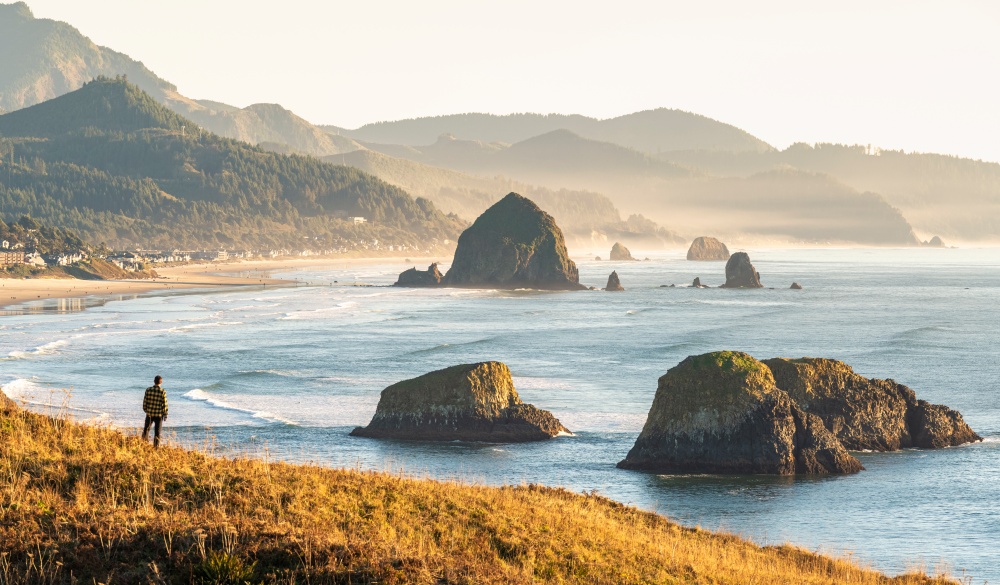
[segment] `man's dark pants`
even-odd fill
[[[147,415],[145,419],[144,430],[142,435],[143,441],[148,440],[149,431],[151,425],[154,425],[154,441],[153,443],[154,447],[158,447],[160,440],[161,428],[163,417],[159,416],[155,417],[151,417]]]

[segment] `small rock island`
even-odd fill
[[[726,281],[721,288],[764,288],[760,280],[760,276],[751,262],[749,256],[746,252],[737,252],[730,256],[725,268]]]
[[[629,249],[617,241],[613,246],[610,252],[610,260],[615,261],[637,261],[631,254]]]
[[[620,292],[625,290],[622,286],[619,278],[616,271],[613,271],[609,276],[606,286],[604,290],[611,292]]]
[[[440,285],[442,279],[442,275],[438,268],[438,264],[436,263],[430,265],[426,271],[422,271],[418,270],[414,267],[403,272],[399,276],[397,282],[392,286],[409,287],[435,287]]]
[[[745,353],[724,351],[687,358],[661,377],[645,426],[626,458],[617,465],[621,468],[670,473],[770,474],[784,475],[803,474],[856,473],[864,468],[826,428],[818,416],[806,413],[779,387],[767,366]]]
[[[445,286],[476,288],[528,288],[558,290],[583,290],[587,288],[580,284],[578,270],[574,262],[569,258],[563,234],[553,218],[529,199],[512,192],[484,212],[459,238],[453,264],[440,283]]]
[[[569,431],[549,412],[522,402],[514,386],[509,368],[501,362],[483,362],[450,367],[391,385],[382,391],[375,415],[367,427],[357,427],[349,434],[360,437],[434,441],[528,442],[546,440]]]
[[[694,239],[688,250],[686,258],[690,261],[727,261],[730,257],[730,253],[726,245],[714,237],[703,236]]]

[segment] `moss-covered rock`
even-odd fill
[[[631,254],[629,249],[617,241],[613,246],[610,252],[610,260],[615,261],[634,261],[636,260]]]
[[[758,473],[787,475],[799,473],[855,473],[863,467],[824,426],[821,420],[802,411],[786,393],[778,388],[768,367],[745,353],[724,351],[687,358],[660,378],[656,394],[645,425],[635,444],[619,467],[669,473]]]
[[[432,263],[425,272],[418,270],[414,267],[403,272],[399,276],[394,286],[407,287],[433,287],[441,285],[442,276],[437,263]]]
[[[855,373],[849,365],[837,360],[818,358],[784,359],[777,358],[764,361],[773,373],[778,386],[784,390],[806,411],[820,417],[828,429],[850,450],[891,451],[910,447],[933,448],[958,445],[982,439],[964,421],[960,413],[944,406],[931,404],[917,399],[913,390],[892,380],[868,379]]]
[[[692,261],[727,261],[730,257],[730,252],[724,243],[713,237],[702,236],[694,239],[687,253],[687,260]]]
[[[564,290],[578,290],[587,288],[579,284],[579,275],[575,263],[569,259],[563,235],[553,218],[528,199],[516,193],[510,193],[483,213],[459,238],[453,264],[441,283],[447,286],[465,287],[530,288]]]
[[[368,426],[353,429],[352,436],[417,440],[456,440],[498,442],[522,442],[544,440],[569,431],[550,413],[522,402],[514,386],[509,368],[501,362],[485,362],[450,367],[391,385],[382,391],[376,413]]]

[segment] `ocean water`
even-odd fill
[[[686,524],[730,531],[767,544],[786,543],[851,557],[893,574],[915,568],[971,577],[973,583],[1000,580],[1000,253],[991,249],[821,250],[751,250],[767,290],[687,289],[695,275],[711,286],[722,283],[723,263],[686,262],[680,253],[661,253],[644,263],[579,262],[582,282],[602,287],[613,268],[621,277],[625,293],[394,289],[388,286],[405,265],[330,266],[273,276],[295,278],[300,286],[157,295],[104,302],[37,303],[0,317],[0,382],[5,392],[42,410],[68,408],[77,418],[129,428],[142,424],[141,397],[155,373],[165,376],[171,412],[166,429],[179,441],[300,462],[371,469],[484,484],[540,483],[598,492],[622,502],[657,511]],[[722,349],[743,350],[759,358],[812,356],[842,359],[866,376],[893,378],[912,387],[919,397],[958,409],[985,442],[946,450],[858,454],[867,471],[848,477],[802,478],[655,475],[616,469],[643,425],[660,376],[686,356]],[[368,423],[384,386],[440,368],[484,359],[507,362],[523,400],[552,411],[576,435],[525,445],[407,443],[348,437],[351,428]],[[787,290],[792,280],[805,290]]]

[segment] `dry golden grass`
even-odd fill
[[[535,486],[493,488],[397,477],[393,475],[266,462],[258,458],[233,460],[170,447],[154,450],[136,437],[0,406],[0,585],[27,583],[460,583],[479,584],[536,583],[624,584],[628,583],[797,584],[825,583],[880,584],[952,583],[919,575],[890,578],[847,562],[789,547],[760,547],[736,537],[680,527],[662,517],[618,504],[603,497]]]

